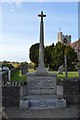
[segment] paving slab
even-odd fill
[[[61,109],[44,109],[46,110],[42,109],[36,109],[38,110],[34,109],[24,110],[19,110],[19,108],[17,107],[12,107],[14,108],[10,107],[9,107],[5,109],[5,113],[8,117],[9,118],[78,118],[80,110],[79,112],[79,110],[77,106],[75,105],[71,106],[67,107],[69,108]]]

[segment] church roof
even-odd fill
[[[69,45],[74,49],[80,50],[80,38],[79,40],[74,42]]]

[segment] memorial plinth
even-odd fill
[[[43,15],[43,11],[40,13],[42,14],[37,16],[41,17],[40,28],[40,36],[39,51],[39,58],[38,67],[36,71],[37,72],[31,73],[27,73],[27,81],[26,92],[26,96],[24,96],[23,100],[20,101],[20,109],[29,109],[27,108],[34,109],[42,109],[53,108],[51,109],[58,108],[65,108],[66,106],[66,102],[61,95],[61,93],[60,93],[60,97],[57,93],[59,93],[59,92],[57,92],[56,78],[56,74],[51,73],[50,74],[47,70],[44,64],[44,30],[43,17],[46,17],[46,15]],[[58,89],[59,91],[59,86]]]
[[[54,94],[55,96],[56,92],[56,75],[48,73],[46,74],[41,74],[43,75],[39,74],[33,73],[35,74],[31,73],[33,74],[27,74],[27,94],[30,95],[50,95]]]

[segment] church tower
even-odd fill
[[[71,35],[63,35],[62,31],[61,33],[61,28],[60,28],[58,33],[57,40],[57,41],[62,43],[66,45],[72,44],[71,43]]]

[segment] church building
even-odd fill
[[[57,41],[63,43],[64,45],[68,45],[71,44],[71,35],[63,35],[63,33],[62,32],[58,32]]]
[[[80,60],[80,38],[79,40],[72,43],[70,45],[75,51],[76,52],[77,52],[79,62]]]
[[[79,62],[80,60],[80,39],[72,43],[71,42],[71,35],[63,35],[62,31],[61,33],[61,27],[58,33],[57,40],[57,41],[65,45],[70,45],[75,51],[77,54]]]

